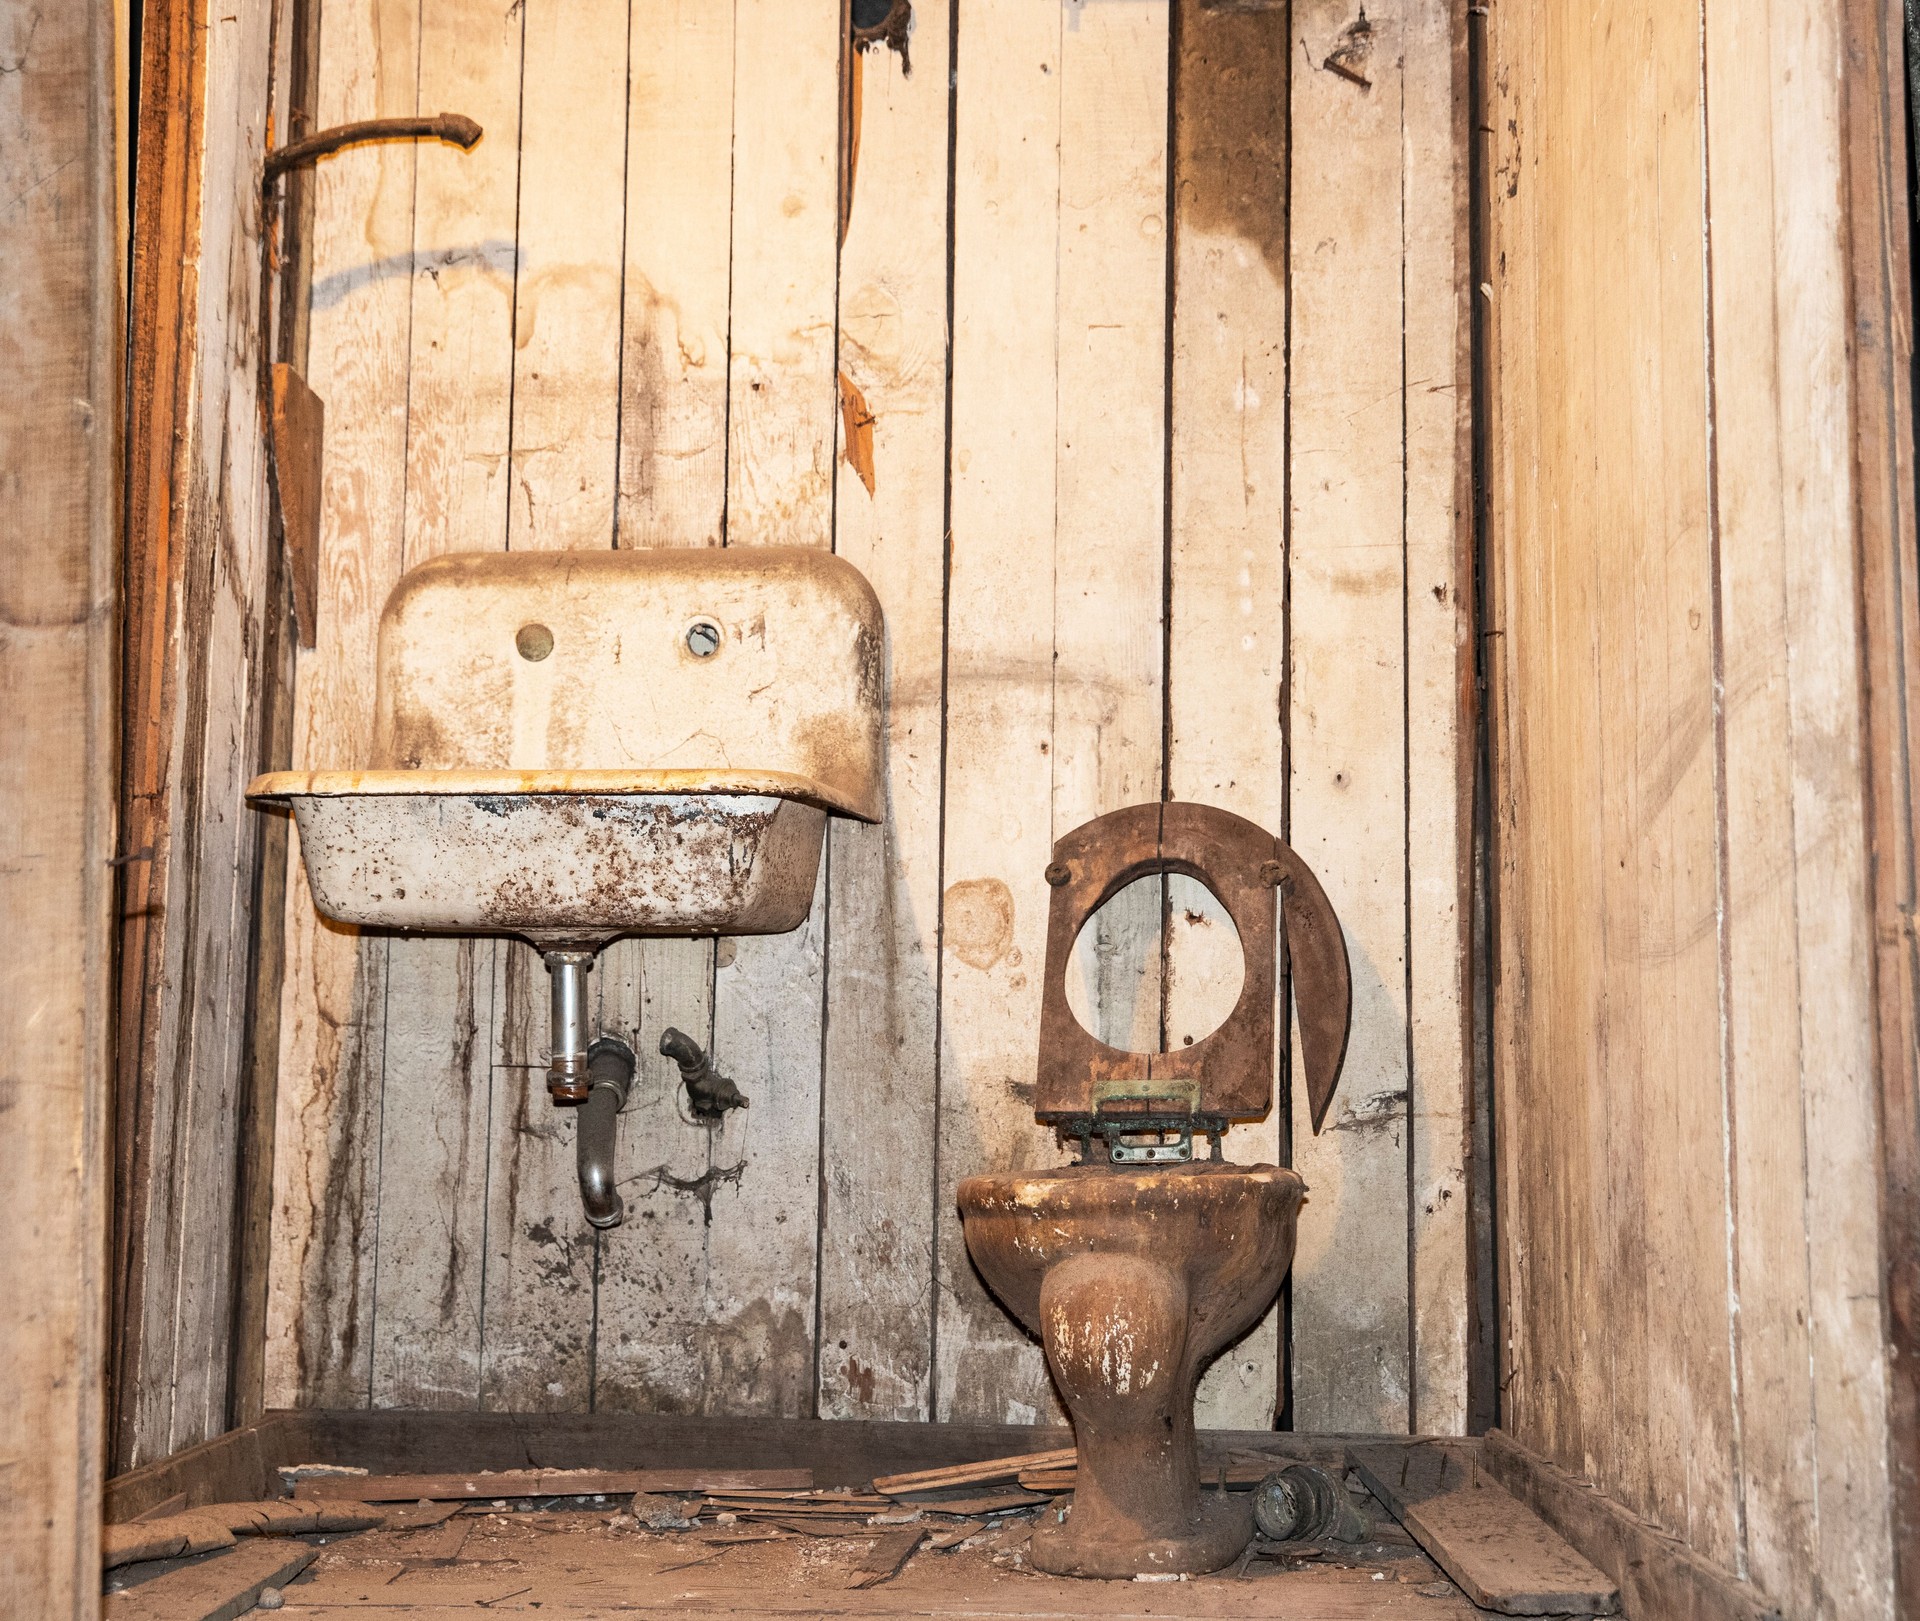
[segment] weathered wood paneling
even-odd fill
[[[1457,1424],[1464,1400],[1465,1232],[1456,1214],[1464,1072],[1458,940],[1461,594],[1454,590],[1460,401],[1455,35],[1444,7],[1411,0],[1380,21],[1377,88],[1323,73],[1312,117],[1289,86],[1303,39],[1324,57],[1358,16],[1196,6],[975,0],[916,8],[910,54],[848,55],[837,1],[516,8],[504,28],[460,25],[457,0],[416,0],[418,27],[349,9],[334,40],[336,103],[386,82],[480,117],[489,135],[471,158],[420,152],[392,260],[413,293],[395,300],[359,233],[399,192],[323,196],[328,264],[360,302],[358,435],[329,450],[381,488],[387,529],[333,527],[334,569],[498,544],[833,544],[875,583],[889,626],[888,821],[834,827],[813,916],[785,939],[617,945],[592,977],[602,1024],[633,1039],[643,1066],[618,1149],[627,1225],[596,1238],[577,1211],[570,1120],[544,1101],[545,974],[524,944],[474,946],[471,977],[439,944],[364,941],[341,952],[339,998],[357,961],[371,1088],[284,1121],[295,1165],[332,1166],[323,1222],[281,1205],[281,1399],[1035,1421],[1055,1411],[1041,1356],[972,1272],[951,1194],[964,1174],[1062,1158],[1030,1116],[1050,844],[1088,816],[1167,793],[1230,805],[1281,831],[1305,770],[1339,771],[1324,740],[1310,768],[1287,740],[1357,726],[1339,745],[1380,756],[1364,819],[1327,800],[1321,863],[1378,968],[1348,1100],[1395,1091],[1390,1116],[1325,1138],[1317,1208],[1364,1236],[1369,1270],[1357,1285],[1323,1235],[1312,1248],[1293,1394],[1312,1422],[1407,1423],[1413,1398],[1434,1428]],[[1194,1034],[1232,956],[1204,893],[1169,883],[1102,918],[1089,1018],[1131,1038]],[[1221,1363],[1203,1398],[1214,1422],[1269,1425],[1286,1393],[1277,1315]],[[753,1101],[715,1132],[688,1119],[656,1041],[669,1022],[708,1045]],[[1304,511],[1329,584],[1304,631],[1286,536]],[[370,676],[371,648],[358,640],[306,656],[302,693]],[[1333,211],[1317,258],[1287,232],[1303,174]],[[1294,1150],[1284,1112],[1235,1134],[1236,1154],[1273,1160]],[[1302,481],[1349,462],[1370,496],[1354,513]],[[1308,416],[1289,406],[1289,349],[1313,361]],[[381,1164],[345,1122],[384,1107]],[[499,346],[506,278],[518,275],[511,355]],[[1289,310],[1289,281],[1310,272],[1319,306]],[[1349,283],[1364,271],[1386,302],[1357,312]],[[364,737],[343,726],[323,752],[349,759]],[[1414,1177],[1440,1214],[1409,1222]],[[304,1056],[306,1096],[337,1057]],[[385,359],[410,353],[412,398]],[[1406,1088],[1426,1136],[1409,1148]],[[399,461],[371,454],[376,422]]]
[[[618,544],[625,546],[721,544],[727,495],[728,300],[733,172],[733,9],[701,0],[638,0],[630,18],[626,225]],[[672,1025],[712,1048],[715,943],[698,939],[615,944],[596,969],[605,1027],[629,1040],[639,1060],[639,1078],[622,1120],[617,1165],[630,1225],[644,1237],[640,1243],[604,1242],[597,1307],[595,1405],[602,1410],[684,1412],[703,1406],[703,1361],[687,1354],[706,1322],[705,1276],[713,1179],[726,1167],[714,1159],[715,1132],[686,1115],[676,1065],[658,1054],[659,1033]]]
[[[1171,409],[1167,789],[1172,798],[1215,804],[1278,831],[1286,822],[1286,550],[1273,540],[1286,532],[1288,108],[1284,95],[1292,40],[1283,8],[1235,13],[1182,5],[1176,12]],[[1283,1314],[1279,1306],[1212,1368],[1200,1388],[1198,1422],[1208,1427],[1269,1426],[1281,1399]],[[1188,1020],[1232,947],[1216,943],[1232,926],[1205,890],[1167,909],[1167,1026],[1170,1045],[1205,1035],[1212,1019]],[[1229,1159],[1287,1163],[1286,1111],[1278,1106],[1267,1121],[1233,1127],[1225,1144]]]
[[[10,1058],[0,1089],[0,1206],[8,1239],[0,1251],[0,1363],[9,1370],[9,1413],[0,1440],[0,1612],[80,1619],[98,1614],[107,1199],[115,748],[113,661],[120,337],[116,223],[112,11],[102,5],[34,8],[0,7],[0,193],[0,357],[10,381],[0,420],[8,524],[0,544],[0,912],[9,922],[0,954],[0,1026]]]
[[[414,176],[402,547],[406,567],[447,552],[500,549],[507,538],[516,232],[523,19],[483,0],[434,7],[421,18],[416,106],[430,111],[455,110],[478,121],[486,134],[470,155],[429,152]],[[410,1167],[383,1197],[382,1222],[394,1236],[377,1250],[370,1380],[375,1403],[416,1408],[473,1405],[481,1389],[479,1315],[484,1297],[487,1161],[490,1138],[494,943],[420,938],[389,943],[384,996],[390,1011],[381,1058],[380,1160]]]
[[[321,526],[319,645],[299,655],[293,764],[318,767],[370,755],[375,637],[380,607],[402,571],[415,149],[403,143],[369,148],[320,166],[316,174],[308,380],[328,406]],[[307,890],[294,836],[290,854],[275,1156],[274,1261],[269,1294],[268,1406],[303,1400],[360,1404],[371,1399],[373,1306],[387,942],[320,920]],[[420,31],[416,0],[357,0],[326,6],[315,113],[318,126],[415,111]],[[426,161],[453,161],[447,153],[428,152]]]
[[[270,527],[260,408],[263,222],[259,174],[268,131],[277,8],[261,5],[214,27],[204,4],[156,7],[142,45],[152,77],[144,103],[132,401],[125,698],[129,713],[122,789],[129,851],[122,908],[112,1456],[123,1467],[217,1435],[228,1423],[235,1329],[243,1079],[252,994],[250,913],[263,827],[238,798],[250,774],[264,765],[275,701],[284,688],[273,629],[285,606]]]
[[[944,570],[949,18],[937,10],[923,16],[913,38],[913,74],[887,49],[856,55],[858,149],[840,261],[840,385],[843,389],[842,450],[836,470],[835,550],[867,574],[885,613],[889,702],[887,822],[877,827],[838,822],[832,832],[823,1132],[819,1403],[822,1416],[912,1419],[929,1413],[934,1297],[932,1267],[938,1008],[944,591],[929,587]],[[861,417],[870,417],[870,452],[861,449]]]
[[[1338,6],[1300,6],[1292,15],[1299,59],[1346,69],[1294,72],[1292,97],[1289,539],[1289,839],[1321,876],[1346,932],[1354,986],[1354,1022],[1341,1089],[1323,1137],[1294,1132],[1295,1163],[1309,1186],[1292,1280],[1295,1425],[1304,1429],[1403,1431],[1410,1421],[1408,928],[1408,546],[1404,228],[1406,26],[1423,8],[1390,0],[1352,18]],[[1295,1078],[1293,1119],[1308,1119],[1303,1083]]]
[[[1875,1078],[1880,1107],[1880,1248],[1885,1305],[1888,1448],[1896,1613],[1920,1614],[1920,862],[1920,548],[1916,548],[1913,241],[1902,158],[1912,140],[1901,19],[1866,0],[1851,0],[1842,10],[1847,78],[1841,126],[1853,365],[1849,376],[1866,684],[1865,747],[1874,949]]]
[[[832,545],[835,447],[839,415],[836,343],[842,45],[840,0],[736,0],[733,60],[733,196],[728,343],[727,545]],[[711,1171],[729,1176],[724,1188],[710,1185],[704,1320],[698,1339],[704,1405],[783,1416],[809,1415],[815,1406],[819,1176],[829,863],[824,864],[808,920],[789,935],[724,942],[715,956],[713,1049],[751,1101],[750,1109],[731,1111],[713,1139]]]
[[[1497,5],[1488,21],[1492,140],[1489,247],[1499,954],[1497,1017],[1506,1354],[1504,1427],[1797,1617],[1896,1614],[1882,1238],[1874,1007],[1874,892],[1892,868],[1911,872],[1911,819],[1870,823],[1865,623],[1911,623],[1912,578],[1879,579],[1894,601],[1876,605],[1861,564],[1898,543],[1855,491],[1856,467],[1892,456],[1890,383],[1858,384],[1849,258],[1885,241],[1886,217],[1847,219],[1848,82],[1875,58],[1849,46],[1847,6],[1710,0],[1697,13],[1641,4],[1590,17]]]
[[[1028,1423],[1050,1415],[1050,1395],[1038,1349],[993,1302],[968,1258],[952,1196],[959,1180],[976,1172],[1051,1163],[1052,1144],[1031,1118],[1030,1092],[1045,944],[1045,902],[1030,878],[1051,857],[1053,596],[1052,514],[1056,503],[1058,227],[1062,9],[1007,0],[962,0],[958,20],[962,75],[994,86],[991,96],[958,96],[954,127],[949,559],[938,1152],[934,1417]]]

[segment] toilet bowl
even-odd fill
[[[1351,988],[1340,927],[1316,878],[1292,850],[1248,821],[1211,807],[1174,803],[1133,807],[1082,826],[1058,842],[1046,875],[1052,890],[1035,1115],[1081,1149],[1081,1162],[1049,1171],[969,1177],[956,1190],[969,1252],[987,1285],[1016,1319],[1041,1339],[1054,1382],[1073,1423],[1078,1457],[1075,1490],[1065,1515],[1044,1510],[1030,1544],[1035,1567],[1056,1574],[1107,1578],[1203,1572],[1230,1564],[1252,1537],[1251,1498],[1207,1489],[1201,1478],[1192,1412],[1196,1382],[1208,1362],[1266,1312],[1290,1267],[1304,1182],[1291,1169],[1225,1163],[1220,1141],[1230,1123],[1262,1117],[1273,1103],[1277,917],[1283,919],[1301,1035],[1299,1050],[1315,1130],[1323,1122],[1344,1056]],[[1157,872],[1182,872],[1203,882],[1224,905],[1239,932],[1246,963],[1240,1000],[1224,1024],[1203,1040],[1170,1053],[1130,1053],[1105,1045],[1079,1025],[1065,1002],[1065,977],[1073,944],[1086,920],[1124,886]],[[1211,1143],[1211,1159],[1193,1159],[1195,1138]]]

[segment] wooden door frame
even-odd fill
[[[0,945],[0,1035],[13,1057],[0,1083],[0,1227],[0,1364],[9,1375],[6,1465],[0,1468],[0,1612],[86,1619],[99,1613],[103,1325],[112,942],[110,903],[115,801],[114,555],[118,532],[122,335],[116,192],[114,8],[110,0],[54,6],[0,5],[0,48],[10,57],[0,98],[0,143],[11,197],[0,247],[0,344],[13,386],[0,406],[10,521],[0,533],[0,907],[10,926]]]
[[[197,443],[202,391],[201,266],[228,274],[224,256],[202,253],[209,74],[207,0],[133,0],[142,14],[129,290],[124,537],[121,553],[121,862],[116,910],[114,1104],[108,1305],[111,1328],[107,1386],[109,1457],[123,1468],[139,1442],[136,1393],[145,1366],[142,1279],[158,1257],[146,1226],[153,1178],[170,1174],[172,1145],[154,1141],[159,1086],[170,1071],[161,1056],[163,998],[189,992],[167,982],[169,920],[187,915],[189,898],[168,896],[168,875],[185,808],[175,732],[197,724],[182,689],[182,647],[197,576],[225,521],[205,488],[223,447]],[[280,927],[286,843],[283,823],[264,827],[242,880],[249,915],[234,953],[246,976],[247,1007],[233,1177],[232,1307],[225,1423],[239,1425],[259,1413],[271,1194]],[[292,648],[280,547],[266,560],[269,611],[252,652],[266,688],[255,771],[284,763],[291,739]],[[263,399],[267,361],[304,337],[304,297],[294,297],[293,255],[274,250],[281,220],[296,225],[312,182],[302,173],[281,188],[286,210],[268,203],[259,269],[263,319],[258,344]],[[297,125],[310,98],[316,0],[269,0],[275,9],[270,94]],[[270,145],[287,138],[268,121]]]
[[[206,30],[195,28],[196,0],[144,0],[132,194],[125,521],[121,560],[121,860],[116,908],[114,1103],[107,1400],[110,1457],[124,1457],[130,1371],[138,1366],[140,1327],[136,1285],[147,1260],[145,1226],[131,1217],[150,1171],[150,1145],[143,1130],[153,1069],[153,988],[160,969],[170,797],[164,778],[175,696],[169,680],[172,623],[186,559],[177,538],[186,530],[185,436],[180,429],[191,404],[198,276],[199,155],[204,119]]]
[[[1920,936],[1916,936],[1916,823],[1920,753],[1920,552],[1916,537],[1912,227],[1901,6],[1853,0],[1847,17],[1843,204],[1851,243],[1854,465],[1866,726],[1866,784],[1881,1156],[1880,1197],[1896,1613],[1920,1619]]]

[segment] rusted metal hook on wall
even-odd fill
[[[405,139],[439,139],[469,152],[483,136],[482,125],[462,115],[444,113],[430,116],[401,116],[362,120],[336,126],[274,149],[265,156],[263,182],[269,186],[281,175],[293,169],[305,167],[348,146]]]
[[[285,549],[297,636],[302,648],[316,646],[319,585],[319,543],[324,405],[291,363],[272,361],[271,331],[262,339],[260,393],[266,418],[271,490]],[[352,145],[399,140],[437,139],[469,152],[483,136],[482,125],[462,115],[446,114],[378,118],[339,125],[276,148],[264,157],[262,185],[268,222],[272,221],[272,189],[281,177]],[[261,255],[260,317],[266,324],[272,304],[269,289],[276,259],[270,222],[268,247]]]

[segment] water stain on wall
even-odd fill
[[[945,891],[944,936],[951,949],[966,965],[984,971],[992,969],[1008,952],[1014,933],[1014,904],[1009,886],[998,877],[957,881]]]

